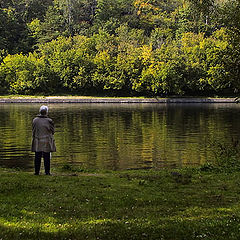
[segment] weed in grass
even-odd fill
[[[79,166],[81,167],[77,166],[71,165],[67,163],[65,164],[59,169],[57,169],[57,171],[66,172],[84,173],[96,173],[99,171],[95,169],[90,169],[83,166]],[[72,176],[76,176],[78,174],[72,174]]]
[[[210,162],[207,162],[204,168],[207,169],[207,167],[210,168],[214,167],[226,171],[226,169],[229,169],[230,171],[234,169],[240,169],[240,146],[239,141],[233,138],[232,139],[231,143],[227,143],[223,140],[214,140],[209,142],[210,148],[211,148],[214,155],[214,159]]]

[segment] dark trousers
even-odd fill
[[[40,171],[41,163],[41,159],[43,156],[44,162],[45,174],[50,174],[50,152],[35,152],[35,159],[34,163],[35,167],[35,174],[37,174],[38,175]]]

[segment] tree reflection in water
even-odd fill
[[[49,115],[54,120],[56,131],[55,136],[57,148],[57,152],[53,154],[52,165],[59,165],[70,164],[83,165],[88,168],[107,169],[116,170],[120,169],[154,167],[152,168],[191,166],[198,165],[213,157],[208,141],[215,139],[223,139],[231,141],[232,136],[238,139],[238,133],[240,132],[239,113],[240,106],[236,104],[148,104],[84,104],[49,104]],[[32,119],[37,115],[40,104],[0,104],[0,166],[32,168],[33,155],[30,151],[31,143],[31,127]]]

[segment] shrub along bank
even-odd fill
[[[146,40],[141,30],[132,30],[125,26],[120,26],[115,36],[102,31],[90,37],[83,36],[63,37],[41,45],[37,51],[27,54],[7,55],[0,63],[0,93],[17,94],[55,94],[59,93],[92,94],[105,94],[111,96],[154,95],[158,96],[181,95],[214,95],[232,94],[239,90],[239,77],[233,70],[230,56],[236,47],[231,43],[231,37],[226,29],[222,28],[216,31],[209,37],[205,37],[203,33],[184,33],[180,39],[166,39],[164,44],[155,49],[151,41]]]
[[[108,172],[89,172],[65,166],[60,170],[55,169],[53,176],[35,176],[31,173],[0,168],[0,239],[139,239],[185,239],[240,239],[239,229],[240,225],[240,193],[239,189],[240,179],[239,170],[225,171],[207,165],[199,169],[165,170],[151,170]]]

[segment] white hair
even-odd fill
[[[42,106],[41,106],[39,110],[40,114],[45,115],[48,113],[48,107],[44,105]]]

